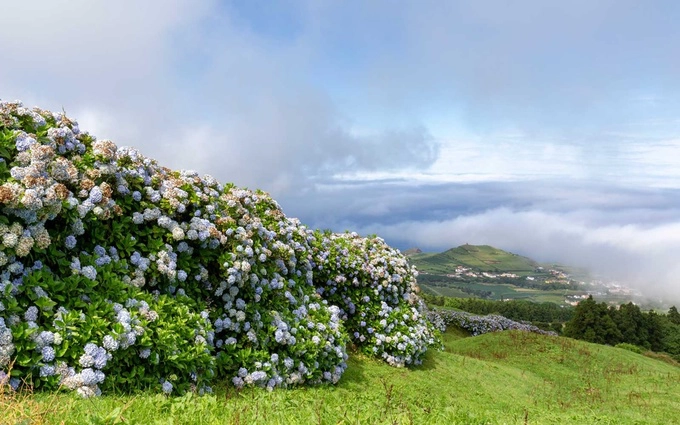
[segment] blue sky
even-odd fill
[[[581,265],[639,287],[651,295],[680,299],[680,172],[680,3],[673,1],[401,1],[206,1],[168,0],[102,2],[85,0],[16,2],[2,1],[0,20],[0,99],[21,99],[26,105],[66,111],[95,136],[134,146],[170,167],[195,169],[224,181],[271,192],[287,213],[314,227],[377,233],[398,247],[441,250],[463,243],[486,243],[539,259]]]

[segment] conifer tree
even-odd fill
[[[669,309],[667,317],[671,322],[672,323],[678,325],[680,325],[680,314],[675,306],[673,306]]]
[[[574,338],[596,343],[613,345],[621,341],[621,333],[612,319],[605,303],[597,303],[590,295],[587,300],[581,301],[575,309],[573,318],[565,325],[564,335],[568,337]]]

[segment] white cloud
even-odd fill
[[[277,21],[285,37],[258,30],[258,16],[217,1],[162,0],[101,2],[79,0],[4,2],[0,16],[0,97],[55,110],[64,109],[97,137],[136,147],[172,168],[191,168],[237,184],[269,191],[293,213],[319,227],[357,228],[383,234],[390,239],[446,248],[462,243],[489,243],[525,253],[622,270],[632,280],[664,283],[669,289],[677,267],[668,253],[677,248],[677,205],[670,205],[678,184],[677,100],[680,87],[677,70],[680,35],[665,8],[628,1],[606,2],[579,1],[552,5],[536,0],[482,7],[476,3],[408,2],[396,9],[390,2],[292,2],[294,30]]]
[[[68,2],[16,3],[2,11],[0,29],[0,56],[14,59],[0,69],[0,92],[3,98],[20,98],[28,104],[56,110],[63,108],[81,122],[81,127],[99,137],[113,139],[118,145],[132,145],[162,163],[177,168],[191,168],[243,186],[259,187],[279,195],[311,184],[310,180],[344,170],[415,168],[429,165],[436,157],[436,146],[425,129],[416,125],[376,127],[370,134],[356,134],[351,120],[338,110],[326,91],[308,78],[316,52],[310,50],[308,37],[277,44],[254,31],[232,9],[214,1],[194,2],[175,0],[171,2]]]
[[[516,211],[505,208],[499,208],[477,214],[462,216],[442,221],[408,221],[386,226],[372,225],[365,232],[376,232],[387,239],[435,251],[441,251],[466,243],[491,245],[545,262],[553,261],[568,265],[586,267],[611,279],[617,279],[639,288],[648,296],[658,295],[680,300],[680,264],[676,256],[680,249],[680,221],[651,225],[613,224],[599,224],[601,217],[590,217],[586,219],[584,214],[545,212],[537,210]]]

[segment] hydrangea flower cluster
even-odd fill
[[[15,349],[13,342],[12,344],[13,339],[12,332],[6,325],[4,318],[0,317],[0,370],[8,367],[11,361],[11,357],[14,353]]]
[[[355,233],[342,233],[318,232],[314,247],[314,258],[316,270],[314,277],[318,294],[340,308],[342,317],[348,329],[351,341],[364,352],[385,359],[390,365],[401,366],[421,363],[423,355],[429,347],[438,344],[438,335],[426,316],[424,303],[417,295],[418,288],[416,284],[417,272],[399,251],[390,247],[379,237],[362,237]]]
[[[481,316],[453,310],[430,310],[427,314],[430,321],[441,331],[445,331],[447,327],[452,325],[468,331],[473,336],[481,335],[487,333],[508,330],[517,330],[536,333],[553,336],[558,336],[554,331],[546,331],[526,322],[517,322],[500,315],[491,315]]]
[[[135,151],[80,131],[78,123],[61,113],[26,108],[19,102],[0,102],[0,336],[0,377],[11,384],[22,378],[47,388],[67,387],[89,397],[109,388],[155,387],[166,393],[206,392],[212,379],[226,379],[236,386],[257,385],[271,389],[283,386],[337,382],[346,368],[348,340],[395,365],[417,364],[428,345],[433,344],[436,334],[424,315],[422,303],[416,295],[415,273],[398,251],[390,249],[381,239],[315,232],[283,214],[278,204],[264,192],[245,190],[190,171],[172,171]]]

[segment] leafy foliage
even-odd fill
[[[676,360],[680,359],[680,326],[674,322],[677,309],[673,306],[666,315],[657,314],[653,311],[647,312],[642,312],[639,307],[631,303],[622,305],[617,308],[612,307],[608,308],[605,303],[598,303],[591,297],[579,303],[575,310],[573,318],[565,325],[564,335],[586,341],[618,346],[623,344],[623,348],[638,347],[656,352],[665,352],[673,356]]]
[[[613,345],[621,341],[622,336],[620,331],[611,317],[605,303],[597,303],[590,295],[586,300],[582,301],[576,306],[573,318],[565,325],[564,335],[570,337],[584,340],[590,342]]]

